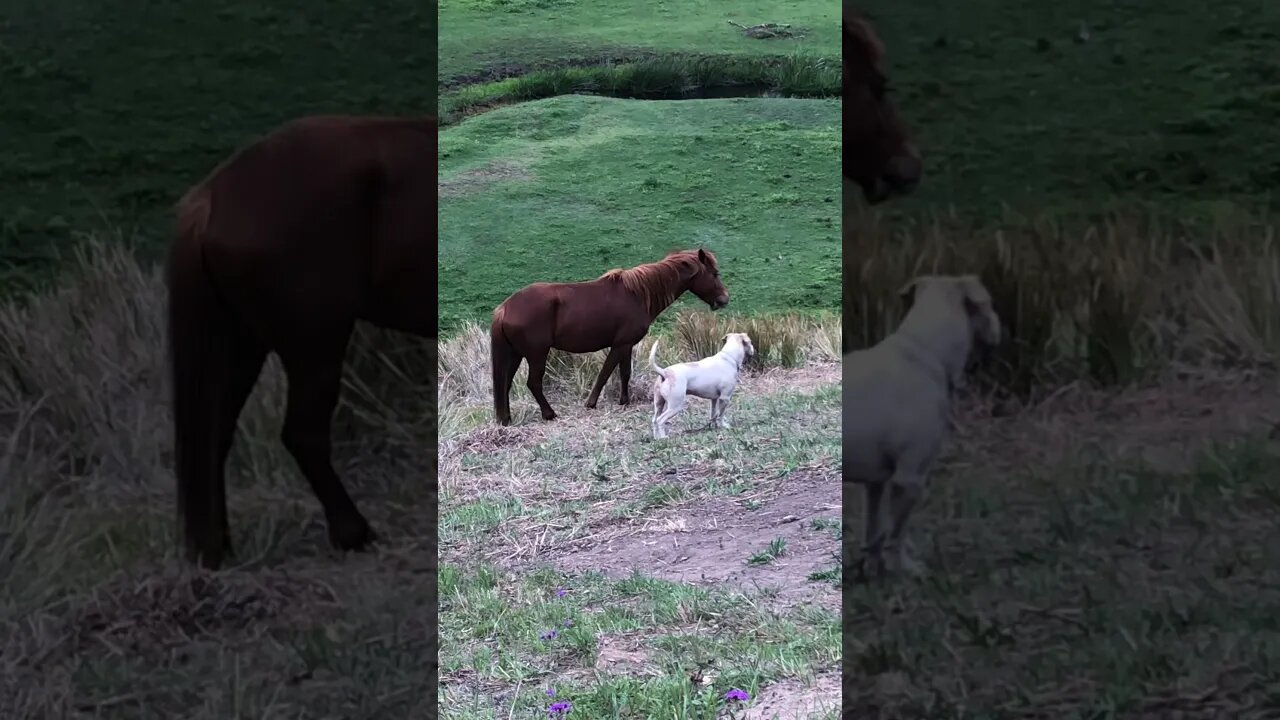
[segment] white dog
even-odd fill
[[[864,486],[865,508],[865,550],[880,572],[885,571],[881,551],[886,538],[896,546],[899,569],[915,574],[920,568],[909,556],[905,532],[907,521],[926,484],[930,468],[938,454],[947,432],[952,389],[964,387],[964,373],[976,341],[993,347],[1000,341],[1000,321],[993,309],[990,294],[975,275],[954,277],[926,276],[915,279],[899,291],[911,308],[898,330],[873,347],[843,356],[843,481]],[[890,489],[887,518],[881,503],[886,484]]]
[[[723,428],[730,427],[724,415],[739,378],[744,362],[755,354],[754,347],[747,333],[729,333],[723,338],[725,345],[716,355],[694,362],[681,363],[665,368],[660,367],[655,360],[658,342],[654,343],[650,353],[650,365],[659,374],[654,383],[652,428],[655,440],[667,437],[666,424],[684,409],[687,394],[711,400],[711,425]]]

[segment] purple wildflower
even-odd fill
[[[734,688],[725,693],[724,699],[728,701],[736,701],[745,702],[750,700],[750,695],[741,689]]]
[[[563,588],[557,588],[556,593],[556,598],[561,598],[567,595],[568,591]]]
[[[571,703],[567,701],[561,701],[552,704],[548,710],[548,716],[553,717],[565,715],[569,713],[572,707]]]
[[[544,632],[539,636],[543,640],[550,640],[555,638],[558,634],[557,630],[552,629]]]
[[[548,687],[545,691],[548,697],[554,697],[555,695],[555,689],[552,687]]]
[[[564,621],[564,627],[568,628],[573,626],[573,621],[570,617]]]

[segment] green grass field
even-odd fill
[[[845,207],[845,330],[855,348],[868,346],[895,328],[903,310],[894,291],[916,273],[981,273],[1006,324],[1007,339],[955,409],[952,433],[909,531],[926,576],[850,586],[845,590],[845,712],[856,717],[1242,718],[1275,715],[1278,677],[1275,470],[1279,462],[1280,380],[1274,370],[1280,343],[1280,268],[1276,259],[1277,105],[1279,5],[1249,0],[1216,4],[1090,1],[1052,5],[989,0],[960,4],[865,1],[889,50],[892,85],[926,155],[926,178],[914,196],[873,209]],[[862,488],[845,487],[846,541],[862,533]]]
[[[839,105],[835,90],[836,6],[820,3],[446,3],[441,9],[441,152],[440,171],[441,695],[443,717],[464,720],[543,715],[559,700],[573,703],[572,717],[825,718],[836,717],[838,489],[838,355]],[[495,305],[530,282],[590,280],[609,270],[659,260],[670,250],[702,246],[717,253],[731,308],[715,315],[690,296],[668,309],[636,352],[632,407],[618,408],[616,382],[609,382],[597,411],[580,407],[600,363],[599,354],[552,354],[547,392],[561,419],[546,425],[532,412],[523,369],[512,390],[513,427],[493,426],[486,325]],[[762,351],[734,404],[735,429],[704,433],[706,403],[693,402],[670,440],[651,442],[645,354],[657,336],[665,364],[716,352],[724,332],[749,327]],[[750,40],[726,21],[790,23],[802,39]],[[632,99],[696,95],[700,87],[737,86],[745,97],[689,100]],[[724,698],[734,687],[751,695],[747,703]],[[782,433],[767,418],[790,418]]]
[[[901,106],[927,156],[927,180],[915,196],[891,208],[896,217],[913,215],[928,207],[954,206],[964,212],[989,219],[998,217],[1003,203],[1025,213],[1090,213],[1123,200],[1154,201],[1178,217],[1205,212],[1224,203],[1246,208],[1277,207],[1280,178],[1280,129],[1273,120],[1280,110],[1280,61],[1273,50],[1280,36],[1280,5],[1262,0],[1225,0],[1206,13],[1204,4],[1185,0],[1155,3],[1090,0],[1037,7],[1008,0],[980,0],[960,5],[865,0],[859,4],[872,14],[889,52],[891,77]]]
[[[626,0],[593,3],[583,0],[446,0],[440,3],[440,89],[539,68],[590,63],[609,58],[633,58],[656,54],[726,54],[747,55],[809,53],[831,56],[839,56],[838,5],[806,0],[763,1],[701,0],[693,2]],[[762,41],[745,38],[729,21],[748,26],[768,22],[791,24],[798,37]]]
[[[319,505],[279,442],[284,377],[272,366],[242,418],[228,494],[238,566],[218,575],[198,572],[178,561],[163,318],[165,292],[153,264],[168,243],[175,200],[238,146],[290,118],[316,112],[425,113],[436,107],[435,4],[415,2],[116,2],[0,1],[0,647],[0,718],[415,717],[434,697],[435,649],[433,480],[434,418],[435,346],[394,337],[379,353],[365,354],[382,341],[362,334],[353,347],[344,402],[335,425],[337,470],[388,542],[378,553],[345,557],[328,551]],[[72,248],[87,237],[99,243],[82,262]],[[397,381],[379,377],[389,367],[404,373]],[[383,371],[361,372],[361,356]]]
[[[669,250],[705,246],[716,252],[732,297],[731,310],[738,313],[789,310],[836,310],[839,300],[838,191],[839,108],[837,100],[737,99],[693,101],[646,101],[578,96],[549,99],[498,109],[473,118],[441,134],[439,325],[446,336],[464,320],[484,321],[503,298],[533,281],[590,280],[609,269],[659,260]],[[678,306],[696,306],[691,296]]]
[[[430,4],[385,0],[354,4],[334,1],[232,2],[213,5],[185,0],[161,3],[127,0],[110,6],[79,0],[51,4],[26,0],[0,2],[0,207],[0,290],[13,291],[46,279],[69,255],[76,238],[88,233],[136,240],[147,259],[155,258],[168,241],[172,228],[172,206],[184,191],[240,145],[301,114],[332,112],[423,113],[435,108],[436,15]]]

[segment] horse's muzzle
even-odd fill
[[[715,299],[710,305],[713,311],[722,309],[728,305],[730,300],[726,297]]]

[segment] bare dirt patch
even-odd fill
[[[820,714],[832,712],[839,707],[841,700],[840,677],[835,674],[817,675],[809,684],[795,679],[789,679],[760,688],[754,703],[743,715],[743,720],[807,720]]]
[[[446,180],[441,180],[438,184],[438,198],[455,198],[480,192],[500,182],[525,181],[532,180],[533,176],[524,167],[510,162],[494,161],[480,167],[461,172]]]
[[[558,554],[553,563],[568,572],[595,570],[614,578],[626,577],[639,568],[649,576],[696,585],[730,587],[753,594],[761,591],[774,596],[775,601],[789,606],[801,602],[816,602],[833,609],[839,605],[839,589],[832,583],[808,579],[811,574],[832,568],[837,563],[833,530],[812,528],[814,520],[833,520],[841,514],[841,488],[837,466],[798,470],[748,496],[737,498],[707,498],[653,515],[633,532],[592,546]],[[748,565],[748,558],[767,549],[778,538],[785,540],[785,551],[769,562]],[[747,505],[759,502],[753,510]]]
[[[1273,435],[1280,432],[1280,378],[1267,374],[1249,374],[1233,377],[1172,379],[1154,386],[1116,392],[1069,386],[1035,407],[1010,412],[991,402],[970,399],[958,403],[954,440],[947,458],[962,463],[979,456],[986,467],[1053,466],[1079,457],[1081,450],[1104,447],[1112,454],[1130,457],[1167,472],[1186,470],[1189,460],[1207,443],[1227,440],[1263,427],[1271,427]]]

